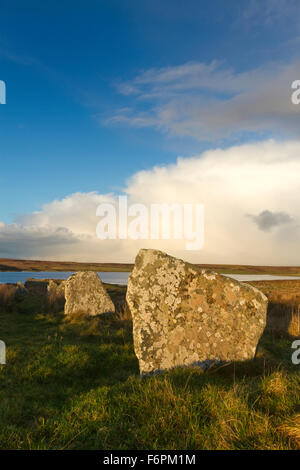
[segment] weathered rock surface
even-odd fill
[[[241,361],[252,359],[255,355],[257,344],[266,324],[267,299],[264,294],[250,285],[244,284],[222,275],[198,267],[155,250],[140,250],[136,258],[135,266],[129,278],[126,298],[133,318],[133,331],[135,352],[138,357],[141,375],[181,366],[198,365],[206,367],[216,362]]]
[[[90,315],[94,315],[111,312],[115,312],[115,307],[109,295],[106,291],[99,277],[96,272],[90,272],[78,272],[69,277],[67,281],[65,281],[65,296],[66,300],[65,307],[65,314],[71,314],[82,313]]]

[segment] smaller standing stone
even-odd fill
[[[65,307],[65,314],[71,314],[82,313],[93,316],[96,315],[115,311],[115,307],[111,299],[96,272],[89,271],[87,272],[78,272],[69,277],[65,284],[65,296],[66,300]]]
[[[20,281],[18,281],[17,284],[17,289],[18,287],[17,294],[18,295],[26,295],[28,294],[28,290],[25,288],[24,284]]]
[[[65,282],[62,280],[54,280],[50,279],[47,287],[48,296],[53,296],[64,297],[65,291]]]
[[[48,283],[47,289],[48,301],[51,306],[56,310],[56,309],[60,311],[64,309],[65,299],[65,281],[61,280],[52,280],[50,279]]]

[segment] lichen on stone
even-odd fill
[[[88,315],[96,315],[115,311],[115,307],[110,297],[96,272],[86,271],[88,272],[78,272],[69,277],[65,283],[65,296],[66,300],[65,307],[65,314],[75,314],[82,313]]]
[[[133,317],[133,331],[135,352],[139,360],[141,374],[157,372],[179,366],[198,365],[204,366],[220,361],[248,360],[254,357],[257,344],[266,324],[267,298],[258,290],[227,277],[211,271],[203,269],[155,250],[140,250],[137,256],[134,268],[129,278],[126,298]]]

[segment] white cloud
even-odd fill
[[[117,111],[104,122],[108,124],[125,124],[136,127],[154,127],[173,136],[188,136],[205,141],[234,137],[245,133],[274,134],[283,133],[299,137],[300,106],[293,105],[291,101],[291,83],[300,77],[300,61],[295,61],[289,64],[277,63],[266,64],[256,69],[238,73],[227,67],[222,62],[214,61],[209,64],[190,62],[176,66],[150,69],[141,73],[132,80],[118,85],[118,92],[131,97],[131,106]]]
[[[205,203],[205,248],[197,252],[185,251],[185,241],[101,241],[96,238],[96,226],[100,219],[95,216],[98,203],[115,201],[116,195],[102,195],[94,192],[73,194],[60,201],[54,201],[46,205],[38,212],[19,217],[13,225],[0,224],[0,256],[25,258],[115,262],[132,262],[140,247],[152,247],[161,249],[188,260],[202,263],[295,264],[300,264],[299,243],[300,229],[300,141],[280,142],[268,141],[261,143],[232,147],[225,150],[215,149],[191,158],[179,158],[175,164],[153,168],[133,175],[124,191],[129,197],[130,203],[137,202],[146,204],[157,203]],[[277,225],[274,230],[262,231],[248,214],[260,214],[265,211],[275,215]],[[278,223],[283,221],[277,214],[288,214],[289,223]]]
[[[101,195],[95,192],[88,193],[75,193],[66,197],[61,200],[55,200],[50,203],[43,206],[42,210],[34,213],[18,216],[16,222],[22,226],[31,226],[40,228],[46,230],[50,227],[55,227],[59,229],[66,226],[75,236],[95,236],[95,214],[96,208],[100,203],[111,202],[115,201],[112,194]]]

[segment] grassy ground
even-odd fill
[[[266,332],[260,342],[256,360],[215,367],[203,373],[197,368],[179,369],[157,376],[140,379],[138,372],[138,364],[133,348],[130,317],[122,305],[125,291],[124,287],[108,286],[108,290],[118,305],[115,316],[66,318],[61,312],[53,313],[42,297],[32,296],[15,300],[6,299],[5,305],[0,303],[0,336],[7,344],[7,365],[0,367],[0,449],[244,449],[300,449],[300,367],[291,364],[291,336],[284,332]]]
[[[274,303],[285,304],[292,304],[296,305],[300,304],[300,280],[275,280],[270,281],[253,281],[249,283],[261,290],[268,296],[269,300]]]
[[[264,292],[267,295],[269,302],[267,324],[267,331],[271,334],[275,334],[286,333],[291,336],[300,337],[300,280],[278,280],[276,281],[259,281],[251,282],[250,284]]]

